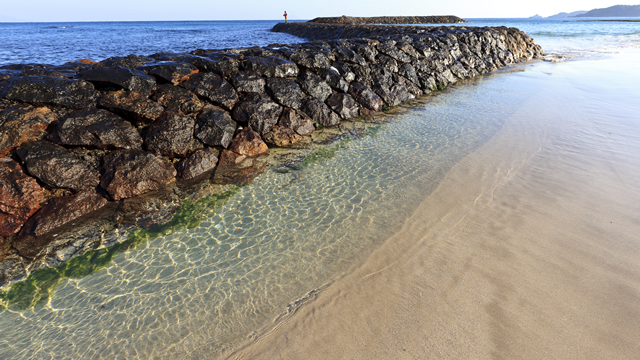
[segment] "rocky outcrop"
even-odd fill
[[[215,184],[241,184],[251,181],[265,169],[269,147],[301,147],[324,136],[314,130],[340,126],[347,119],[368,120],[378,112],[515,62],[531,60],[542,54],[542,49],[524,33],[513,28],[445,27],[307,23],[277,24],[273,29],[317,41],[309,43],[274,45],[244,49],[198,50],[188,53],[161,53],[145,56],[113,57],[100,62],[77,62],[60,65],[20,64],[0,67],[0,285],[33,267],[56,263],[88,250],[110,245],[110,236],[93,229],[79,244],[71,231],[84,231],[83,223],[100,220],[100,229],[157,225],[169,220],[190,187],[208,181]],[[424,20],[407,18],[396,21],[416,23]]]
[[[340,17],[320,17],[309,21],[309,23],[338,24],[440,24],[463,23],[468,21],[455,16],[394,16],[372,17],[352,17],[344,15]]]

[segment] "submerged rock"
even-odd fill
[[[60,121],[53,133],[51,139],[58,144],[70,146],[84,146],[92,148],[107,149],[140,149],[143,141],[139,134],[131,123],[108,111],[101,109],[86,109],[72,112],[62,119]]]
[[[141,150],[118,150],[108,153],[103,160],[102,175],[100,181],[101,187],[106,190],[113,200],[118,200],[131,197],[142,194],[149,191],[162,189],[175,180],[177,172],[171,163],[165,159]]]
[[[170,158],[186,156],[192,145],[195,123],[193,118],[184,116],[171,110],[167,110],[161,114],[157,120],[147,128],[144,138],[144,143],[146,150],[155,154],[165,156]]]
[[[76,157],[68,150],[63,147],[47,141],[33,141],[22,144],[16,151],[23,163],[29,173],[45,184],[53,188],[60,188],[78,191],[94,187],[98,184],[98,172],[90,167],[86,162]]]
[[[132,91],[140,94],[144,97],[149,97],[156,88],[156,81],[154,77],[148,75],[141,71],[117,66],[107,66],[103,67],[91,68],[80,72],[77,77],[90,82],[98,89],[103,90],[123,90]]]
[[[196,138],[197,138],[205,144],[211,146],[220,146],[227,148],[233,139],[233,138],[237,125],[235,121],[233,121],[229,113],[221,108],[212,105],[208,105],[203,110],[196,118],[195,133]]]
[[[303,140],[303,137],[298,134],[292,129],[288,127],[282,127],[276,124],[271,130],[271,131],[264,136],[264,141],[269,144],[272,144],[279,147],[286,147],[291,146]]]
[[[91,83],[83,80],[73,80],[44,76],[16,76],[0,82],[0,98],[15,100],[36,105],[55,105],[75,109],[79,109],[89,107],[95,107],[96,101],[98,94]]]
[[[214,104],[222,107],[230,111],[238,101],[238,97],[232,85],[215,73],[199,73],[192,76],[187,80],[179,85],[208,100]]]
[[[25,142],[41,139],[45,135],[47,127],[56,119],[55,114],[49,109],[45,107],[34,107],[27,105],[16,105],[0,110],[0,156],[6,155],[11,150]]]
[[[101,208],[107,204],[107,200],[95,192],[80,192],[80,193],[51,199],[32,217],[26,222],[19,235],[33,235],[40,236],[77,219],[82,216],[92,212]],[[24,256],[39,252],[39,249],[22,249],[21,253]],[[28,251],[30,254],[23,254]]]
[[[7,157],[0,157],[0,238],[12,236],[20,230],[25,221],[39,209],[43,196],[42,190],[36,180],[24,174],[19,164]]]

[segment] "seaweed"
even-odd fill
[[[194,201],[190,199],[184,200],[180,208],[168,222],[148,229],[138,229],[129,231],[125,241],[106,248],[91,250],[60,265],[53,267],[34,271],[23,281],[13,284],[6,290],[0,292],[0,312],[9,309],[20,311],[46,304],[52,298],[57,287],[63,283],[66,278],[77,279],[87,276],[104,268],[110,264],[116,254],[135,249],[150,240],[170,234],[177,230],[195,228],[217,208],[221,206],[234,195],[239,192],[242,186],[231,186],[229,190],[219,194],[213,194]]]
[[[308,155],[302,160],[301,164],[301,168],[309,167],[311,165],[328,159],[333,158],[338,150],[346,147],[346,145],[351,139],[347,137],[342,139],[336,144],[332,146],[325,146]]]

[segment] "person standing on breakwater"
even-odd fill
[[[287,23],[287,13],[285,10],[283,15],[285,19],[285,23]]]

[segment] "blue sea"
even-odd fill
[[[159,52],[182,52],[200,49],[216,49],[264,46],[275,43],[297,43],[305,40],[288,34],[269,32],[278,21],[163,21],[159,22],[80,22],[58,23],[0,23],[0,65],[24,63],[35,63],[56,65],[80,59],[103,60],[111,56],[150,55]],[[519,28],[535,39],[548,52],[564,51],[581,52],[599,51],[619,47],[639,46],[640,40],[640,27],[637,22],[585,22],[572,19],[469,19],[470,23],[458,24],[453,26],[503,26]]]
[[[517,64],[458,84],[376,117],[379,123],[343,124],[337,141],[300,150],[293,160],[313,159],[296,168],[271,163],[265,172],[218,207],[206,209],[196,227],[171,229],[129,251],[117,253],[100,271],[73,278],[53,278],[51,287],[33,288],[45,303],[0,310],[0,359],[153,359],[278,358],[295,359],[362,358],[484,358],[529,359],[606,358],[627,359],[637,357],[640,332],[632,330],[640,323],[640,222],[640,24],[632,22],[579,22],[574,19],[472,19],[461,26],[508,26],[526,31],[549,55],[546,60]],[[302,38],[270,31],[276,21],[184,21],[162,22],[0,23],[0,64],[31,63],[59,64],[84,58],[99,61],[108,57],[303,42]],[[118,242],[128,241],[132,233],[115,233]]]

